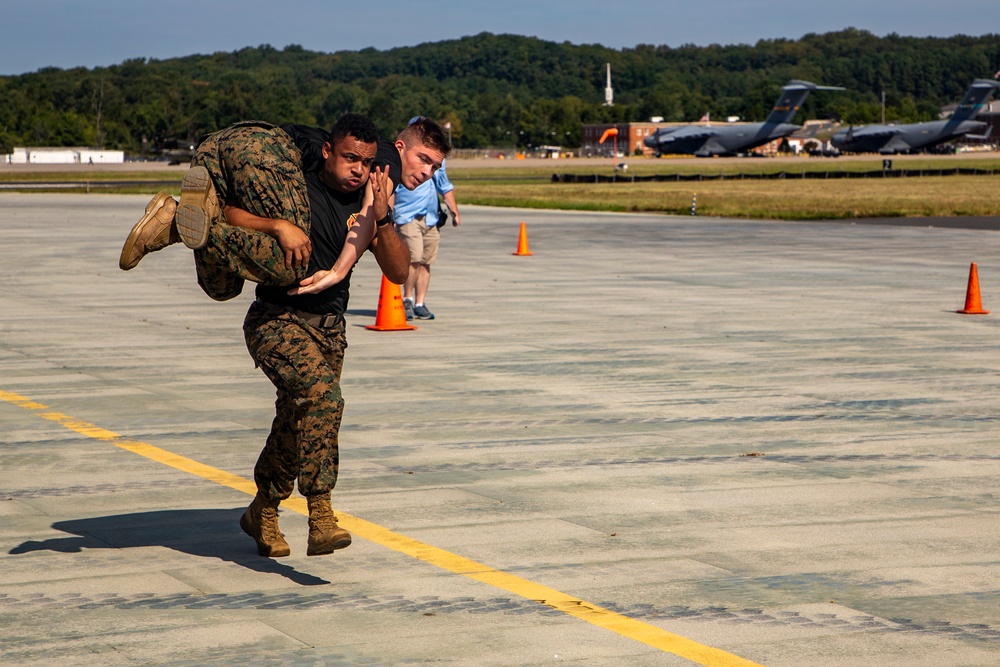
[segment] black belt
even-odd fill
[[[321,315],[298,310],[296,309],[288,308],[288,311],[314,327],[325,329],[335,328],[345,321],[343,314],[327,314]]]
[[[312,326],[323,329],[335,328],[345,321],[344,314],[316,314],[277,304],[273,304],[259,299],[256,300],[264,306],[270,308],[279,309],[294,315]]]

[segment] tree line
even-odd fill
[[[972,79],[992,76],[1000,66],[1000,35],[917,38],[891,34],[883,38],[854,28],[796,39],[762,40],[753,45],[667,46],[641,45],[623,50],[488,33],[402,48],[321,53],[291,45],[279,50],[268,45],[164,60],[136,58],[111,67],[50,69],[0,78],[0,152],[9,152],[13,146],[95,146],[140,154],[165,141],[193,142],[205,134],[246,119],[331,126],[344,111],[368,114],[383,133],[392,137],[413,115],[422,114],[449,123],[454,144],[459,148],[526,147],[548,144],[580,146],[582,123],[641,121],[658,115],[668,121],[695,121],[704,114],[763,120],[786,81],[797,78],[848,89],[809,96],[799,117],[833,119],[857,125],[881,121],[883,92],[886,121],[914,122],[936,118],[942,105],[957,102]],[[615,105],[604,106],[605,64],[611,63]]]

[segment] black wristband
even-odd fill
[[[376,225],[379,227],[389,224],[393,222],[393,212],[391,208],[389,208],[387,214],[382,218],[376,221]]]

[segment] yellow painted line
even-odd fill
[[[32,410],[45,409],[48,407],[46,406],[19,395],[0,390],[0,399],[26,409]]]
[[[763,667],[758,664],[716,648],[700,644],[681,636],[579,599],[573,596],[407,537],[376,524],[337,510],[339,523],[354,535],[427,563],[547,606],[617,634],[708,667]],[[58,412],[50,411],[48,407],[19,395],[0,390],[0,400],[35,412],[38,417],[55,422],[81,435],[106,442],[154,461],[250,495],[257,493],[254,482],[145,443],[125,438],[118,434]],[[305,498],[294,497],[282,502],[282,506],[308,516]]]

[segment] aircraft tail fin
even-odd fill
[[[1000,81],[988,79],[976,79],[968,88],[962,100],[951,117],[951,122],[959,122],[973,118],[978,114],[984,104],[1000,86]]]
[[[765,122],[769,124],[777,124],[790,123],[810,92],[814,90],[844,90],[844,88],[836,87],[820,86],[807,81],[791,80],[782,89],[782,93]]]

